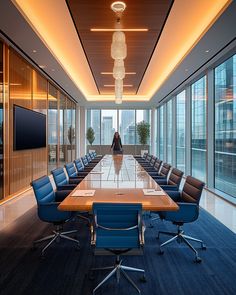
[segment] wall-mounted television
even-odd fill
[[[13,109],[13,121],[14,150],[19,150],[32,149],[46,147],[46,115],[41,113],[24,108],[14,104]]]

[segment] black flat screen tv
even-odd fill
[[[13,124],[14,144],[14,150],[18,150],[33,149],[39,148],[46,147],[46,115],[38,112],[34,111],[15,105],[13,107],[13,112],[14,120]]]

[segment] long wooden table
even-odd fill
[[[167,195],[134,158],[133,156],[127,155],[105,155],[102,159],[84,179],[65,199],[59,206],[59,209],[65,211],[91,211],[94,202],[125,203],[142,203],[143,210],[154,211],[173,211],[178,210],[178,205]],[[93,197],[88,196],[82,197],[78,197],[72,196],[76,190],[95,190],[95,193]],[[143,189],[150,189],[161,190],[163,194],[156,196],[144,195]]]

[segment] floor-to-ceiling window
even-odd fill
[[[166,136],[167,146],[167,156],[166,158],[167,162],[171,164],[172,162],[172,152],[173,134],[173,120],[172,103],[172,99],[168,101],[166,105],[167,107],[167,117],[166,115],[167,120],[166,125],[167,123],[167,132]]]
[[[177,168],[185,172],[185,107],[186,91],[184,90],[176,96],[176,164]]]
[[[73,161],[76,157],[76,105],[73,101],[71,106],[72,108],[72,121],[71,136],[70,134],[71,138],[71,147],[72,155],[72,159]]]
[[[193,84],[192,83],[191,90],[191,99],[192,125],[191,151],[192,175],[197,178],[203,181],[206,181],[206,76],[204,76]]]
[[[232,196],[236,197],[236,54],[215,68],[215,187],[220,190]]]
[[[92,127],[94,131],[95,139],[93,143],[93,145],[99,145],[101,144],[100,140],[101,136],[100,119],[101,114],[101,110],[94,109],[90,109],[88,110],[87,111],[87,130],[90,127]]]
[[[135,110],[120,110],[119,113],[119,130],[121,138],[123,144],[135,144]]]
[[[159,109],[159,158],[163,160],[164,158],[164,105],[162,105]]]
[[[49,84],[48,99],[48,170],[49,172],[57,167],[57,154],[58,134],[58,99],[57,101],[58,92],[56,88],[53,85]]]
[[[65,95],[61,94],[60,95],[60,99],[59,108],[60,116],[59,114],[60,120],[60,137],[59,154],[59,161],[60,165],[63,165],[66,161],[66,152],[65,135],[64,137],[65,132],[64,127],[65,129],[64,122],[65,124],[66,110],[66,99]]]
[[[4,198],[3,197],[3,45],[0,41],[0,199]]]
[[[117,130],[117,110],[113,110],[109,109],[111,110],[102,110],[101,113],[101,144],[104,145],[111,145],[112,143],[113,138],[114,134]]]

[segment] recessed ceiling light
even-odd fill
[[[209,53],[210,50],[205,50],[206,53]]]
[[[109,28],[91,28],[90,31],[93,32],[113,32],[117,31],[128,32],[146,32],[149,30],[146,28],[133,28],[127,29],[121,28],[123,29]]]
[[[43,69],[46,68],[46,65],[39,65],[39,67]]]
[[[35,53],[38,51],[34,49],[32,52]]]
[[[111,75],[114,73],[110,72],[101,72],[102,75]],[[134,75],[137,73],[135,72],[125,72],[125,75]]]

